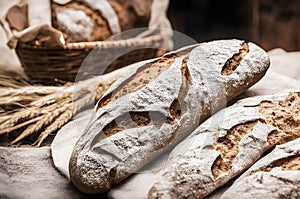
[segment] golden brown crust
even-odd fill
[[[152,79],[154,79],[160,75],[160,74],[171,66],[175,59],[179,55],[173,54],[172,55],[165,57],[163,57],[156,61],[152,63],[147,64],[142,68],[133,76],[125,82],[117,89],[109,96],[111,97],[106,97],[100,100],[98,107],[98,109],[124,96],[134,92],[141,89],[147,85]]]
[[[70,175],[75,185],[81,190],[88,193],[104,192],[136,171],[163,151],[177,143],[198,127],[198,122],[207,119],[208,115],[222,107],[222,103],[231,99],[252,85],[262,77],[269,66],[269,60],[267,54],[260,48],[253,44],[249,43],[249,52],[231,75],[225,76],[220,73],[225,62],[234,56],[243,46],[244,41],[236,40],[221,40],[197,45],[170,53],[156,61],[145,62],[137,69],[125,75],[111,87],[97,105],[92,121],[75,146],[70,162]],[[154,119],[153,115],[158,115],[158,119]],[[190,170],[180,172],[188,174]],[[145,71],[152,69],[151,74]],[[148,83],[143,83],[146,78]],[[210,158],[209,154],[204,156]]]
[[[222,195],[221,199],[237,199],[241,197],[242,194],[244,198],[299,198],[300,192],[300,150],[300,138],[281,145],[277,145],[270,153],[260,159],[235,181],[233,185]]]
[[[286,99],[282,101],[273,102],[267,101],[261,102],[258,106],[260,113],[264,119],[261,119],[260,122],[274,126],[276,129],[271,132],[268,136],[268,141],[270,148],[276,145],[282,144],[300,137],[300,119],[299,115],[300,109],[300,99],[299,94],[294,93],[290,93]],[[214,150],[220,151],[220,156],[216,160],[212,168],[212,172],[215,178],[224,175],[230,171],[232,167],[232,162],[238,153],[239,151],[239,143],[242,138],[251,131],[252,131],[253,127],[257,124],[258,120],[254,120],[234,127],[227,132],[226,136],[217,139],[214,145]]]
[[[212,167],[212,173],[214,177],[214,178],[218,178],[219,176],[226,175],[226,173],[230,172],[232,168],[232,162],[239,152],[239,143],[244,136],[253,130],[253,128],[257,123],[259,121],[251,121],[244,124],[242,124],[238,125],[229,130],[226,136],[217,139],[214,145],[214,150],[216,150],[220,152],[220,156],[217,158]]]
[[[299,170],[300,172],[300,155],[294,155],[296,156],[287,157],[289,158],[280,159],[272,163],[266,167],[263,171],[268,172],[270,172],[273,168],[277,167],[281,167],[282,170]]]
[[[262,102],[259,106],[260,113],[265,117],[265,123],[273,125],[276,129],[268,135],[268,143],[272,146],[282,144],[300,137],[300,119],[299,115],[300,109],[300,98],[299,93],[290,93],[288,97],[284,100],[275,103],[269,102]]]
[[[239,53],[234,54],[232,58],[228,60],[227,60],[222,69],[221,74],[223,75],[227,75],[227,76],[232,74],[237,68],[240,64],[244,57],[248,54],[249,50],[249,47],[247,43],[246,42],[242,44],[242,48],[239,51]]]
[[[54,27],[63,32],[66,36],[66,42],[93,41],[102,41],[107,39],[112,35],[112,31],[111,31],[107,20],[100,11],[92,10],[86,3],[85,5],[84,1],[81,3],[74,1],[69,2],[69,3],[62,5],[51,2],[52,14],[52,23]],[[81,10],[89,17],[93,24],[93,30],[88,40],[80,40],[80,38],[75,39],[71,34],[57,19],[57,13],[67,9]],[[108,0],[108,2],[116,13],[122,31],[130,30],[136,28],[143,27],[147,27],[150,17],[151,6],[148,6],[149,12],[144,13],[144,16],[139,16],[133,6],[131,1],[127,2],[121,2],[117,0]],[[153,1],[147,1],[148,4],[151,5]]]
[[[60,5],[53,2],[51,3],[52,13],[52,23],[54,27],[63,32],[66,36],[66,41],[69,42],[77,42],[81,40],[76,40],[72,37],[72,33],[68,32],[68,30],[62,26],[60,22],[57,19],[57,13],[62,11],[66,9],[71,9],[78,10],[82,11],[89,17],[93,24],[93,30],[88,40],[89,41],[100,41],[105,40],[111,36],[112,34],[111,32],[107,21],[102,15],[99,11],[92,10],[91,8],[84,4],[73,1],[69,3],[64,5]]]

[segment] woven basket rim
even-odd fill
[[[141,38],[132,38],[120,40],[108,41],[110,40],[102,41],[81,42],[68,43],[63,47],[56,46],[54,47],[45,46],[41,46],[24,43],[19,42],[17,48],[37,49],[40,50],[80,50],[98,48],[102,49],[117,48],[123,47],[140,46],[150,45],[154,42],[161,42],[163,38],[160,34],[155,34],[157,35],[153,35]]]

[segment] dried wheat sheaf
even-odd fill
[[[15,81],[8,77],[0,76],[0,136],[9,135],[14,134],[14,139],[10,141],[10,145],[22,144],[22,141],[26,141],[35,146],[41,146],[42,144],[49,135],[54,133],[64,125],[71,120],[73,116],[81,110],[90,105],[102,96],[108,87],[117,79],[124,74],[124,72],[134,66],[129,66],[98,77],[96,77],[74,84],[68,83],[63,86],[50,86],[28,85]],[[35,135],[33,140],[27,138],[33,135]]]

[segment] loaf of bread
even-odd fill
[[[282,198],[295,199],[300,198],[300,138],[282,145],[278,145],[271,153],[261,159],[256,163],[240,177],[236,180],[232,186],[223,194],[222,199],[237,199],[241,198],[249,199]]]
[[[300,107],[300,93],[295,93],[256,97],[243,99],[232,106],[220,111],[200,125],[194,132],[178,145],[174,149],[170,155],[167,166],[161,172],[161,180],[153,185],[148,194],[148,198],[203,198],[213,191],[241,173],[259,159],[263,153],[275,146],[296,139],[300,137],[300,119],[299,115]]]
[[[111,32],[108,24],[104,17],[100,13],[93,10],[86,5],[75,1],[73,1],[65,5],[61,5],[53,3],[51,4],[52,10],[52,25],[59,30],[64,33],[66,41],[67,42],[93,41],[100,40],[104,40],[111,36]]]
[[[66,42],[95,41],[102,41],[107,39],[114,34],[120,33],[122,31],[140,27],[147,27],[150,17],[152,0],[148,0],[136,2],[135,1],[107,0],[100,1],[90,0],[75,1],[73,0],[66,3],[63,1],[59,3],[61,1],[56,1],[51,3],[52,11],[52,22],[53,26],[64,33],[66,38]],[[142,3],[147,4],[147,9],[143,7],[145,9],[134,9]]]
[[[226,105],[226,102],[234,98],[259,80],[265,73],[269,65],[269,60],[266,52],[254,44],[239,40],[220,40],[186,47],[175,52],[171,52],[160,58],[142,62],[137,68],[126,74],[112,85],[98,102],[96,106],[89,125],[75,146],[70,161],[69,168],[71,180],[81,192],[92,193],[107,192],[111,187],[135,172],[165,150],[173,146],[192,132],[202,122],[219,109]]]

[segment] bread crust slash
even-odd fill
[[[278,146],[270,153],[261,159],[246,171],[243,175],[239,177],[229,189],[225,192],[221,198],[224,199],[230,198],[231,199],[240,198],[242,193],[243,197],[244,198],[300,198],[300,138],[297,139]]]
[[[271,149],[275,146],[300,138],[300,120],[299,116],[300,106],[300,92],[282,94],[266,96],[261,96],[240,100],[235,104],[218,112],[199,126],[194,132],[178,145],[174,149],[169,158],[166,168],[161,171],[161,180],[153,185],[148,194],[148,198],[165,198],[171,196],[175,198],[203,198],[235,177],[244,171],[259,159],[266,151]],[[298,155],[285,161],[274,162],[264,169],[267,172],[274,169],[279,165],[288,170],[299,170],[300,166],[294,165],[299,159]],[[240,198],[242,193],[236,190],[242,190],[251,192],[247,188],[243,189],[238,187],[243,187],[247,180],[242,181],[233,189],[240,194],[236,194],[236,198]],[[232,198],[229,193],[226,198]],[[258,198],[253,193],[252,197]],[[248,183],[250,187],[253,181]]]
[[[187,47],[167,54],[160,58],[141,63],[139,67],[126,74],[110,87],[96,106],[90,124],[75,146],[69,165],[72,182],[84,193],[99,193],[106,192],[113,186],[123,180],[149,162],[167,149],[174,146],[197,128],[199,124],[225,105],[229,101],[244,91],[259,80],[265,73],[270,63],[266,52],[254,44],[238,40],[220,40]],[[226,73],[221,72],[225,67]]]

